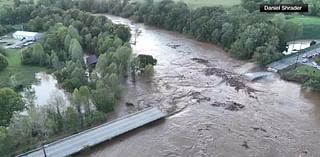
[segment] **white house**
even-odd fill
[[[23,39],[30,40],[34,40],[32,41],[38,40],[43,36],[42,33],[35,32],[19,31],[15,31],[17,32],[13,33],[13,37],[16,39],[22,40]]]

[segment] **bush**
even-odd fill
[[[0,55],[7,56],[6,49],[1,46],[0,47]]]
[[[153,65],[149,64],[144,68],[143,74],[147,76],[152,76],[154,72]]]
[[[8,63],[8,62],[6,58],[2,55],[0,53],[0,71],[3,71],[6,67],[7,69]]]

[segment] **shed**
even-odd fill
[[[40,39],[43,35],[42,33],[35,32],[19,31],[15,31],[17,32],[13,33],[13,38],[21,40],[23,40],[23,39],[35,41]]]
[[[86,62],[88,66],[95,66],[97,64],[98,60],[97,56],[95,55],[91,55],[86,58]]]

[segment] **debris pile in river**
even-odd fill
[[[209,61],[205,59],[197,58],[191,58],[191,60],[196,62],[200,64],[205,64],[203,65],[209,66]]]
[[[212,67],[205,70],[205,75],[208,76],[214,75],[219,77],[223,79],[227,84],[228,85],[235,88],[235,90],[240,91],[238,90],[245,89],[246,89],[248,94],[250,94],[256,92],[256,90],[250,87],[245,84],[243,78],[240,76],[222,69]]]
[[[173,44],[167,43],[169,44],[165,45],[171,48],[176,49],[182,45],[177,44]]]
[[[218,107],[222,107],[227,110],[234,111],[238,111],[244,108],[245,106],[239,103],[233,102],[221,103],[223,102],[216,102],[210,105],[213,105],[211,106]]]

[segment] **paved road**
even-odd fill
[[[158,108],[148,108],[148,109],[141,111],[137,113],[126,116],[118,120],[108,123],[102,125],[85,131],[66,138],[52,143],[47,145],[45,149],[46,151],[47,157],[62,157],[66,156],[71,155],[80,151],[84,148],[93,146],[100,143],[137,128],[157,120],[165,117],[165,114],[161,112]],[[17,156],[19,157],[44,157],[43,150],[38,148],[38,149],[34,150],[22,155]]]
[[[320,48],[316,48],[316,49],[303,53],[302,53],[298,55],[293,55],[286,58],[282,59],[278,61],[276,61],[268,65],[267,66],[267,67],[275,70],[280,71],[287,68],[288,67],[295,64],[296,62],[297,61],[302,64],[311,65],[312,67],[312,60],[310,60],[306,63],[303,63],[303,60],[306,58],[303,58],[304,55],[307,56],[314,54],[318,52],[320,52]]]

